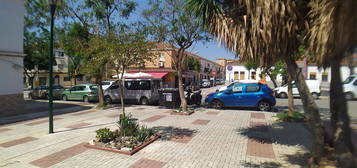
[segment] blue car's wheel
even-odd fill
[[[261,101],[260,103],[259,101],[258,107],[260,111],[270,111],[271,110],[271,106],[270,103],[269,103],[265,101]]]
[[[213,100],[211,103],[211,107],[215,108],[216,109],[222,109],[224,106],[223,102],[222,102],[219,100]]]

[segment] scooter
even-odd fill
[[[202,105],[201,104],[202,99],[201,90],[193,91],[190,89],[188,89],[186,95],[186,100],[188,105],[194,105],[194,104],[198,106]]]

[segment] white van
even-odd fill
[[[343,82],[343,86],[345,97],[347,100],[351,100],[356,98],[357,96],[357,74],[355,74],[350,76]]]
[[[312,95],[315,99],[319,99],[317,98],[319,97],[321,92],[320,87],[320,82],[317,80],[306,80],[306,83]],[[283,98],[287,98],[288,96],[288,87],[286,83],[285,85],[284,85],[280,87],[275,88],[274,90],[276,97]],[[299,93],[299,92],[294,81],[293,82],[293,89],[292,87],[293,96],[300,96]]]

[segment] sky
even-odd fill
[[[217,42],[216,40],[212,40],[209,42],[199,42],[197,43],[192,47],[188,49],[191,52],[202,57],[212,60],[219,58],[234,59],[235,55]],[[148,8],[148,3],[147,5],[148,0],[133,0],[136,1],[138,5],[136,10],[132,15],[130,19],[142,19],[141,14],[143,10]]]

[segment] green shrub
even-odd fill
[[[278,118],[278,120],[285,121],[304,121],[306,117],[301,113],[296,111],[293,112],[292,116],[289,116],[287,111],[285,111],[285,112],[277,114],[278,115],[274,116]]]
[[[112,131],[110,129],[106,128],[100,128],[102,129],[98,129],[96,132],[96,137],[100,143],[101,142],[105,143],[109,142],[114,139],[114,135]]]
[[[148,139],[153,135],[154,135],[154,133],[152,129],[148,129],[147,127],[143,126],[141,126],[138,130],[137,134],[136,135],[136,140],[139,142],[144,142]]]
[[[139,127],[138,123],[134,120],[132,119],[131,115],[127,115],[129,116],[121,116],[120,119],[117,124],[118,124],[120,134],[122,135],[120,136],[134,136],[137,132]]]

